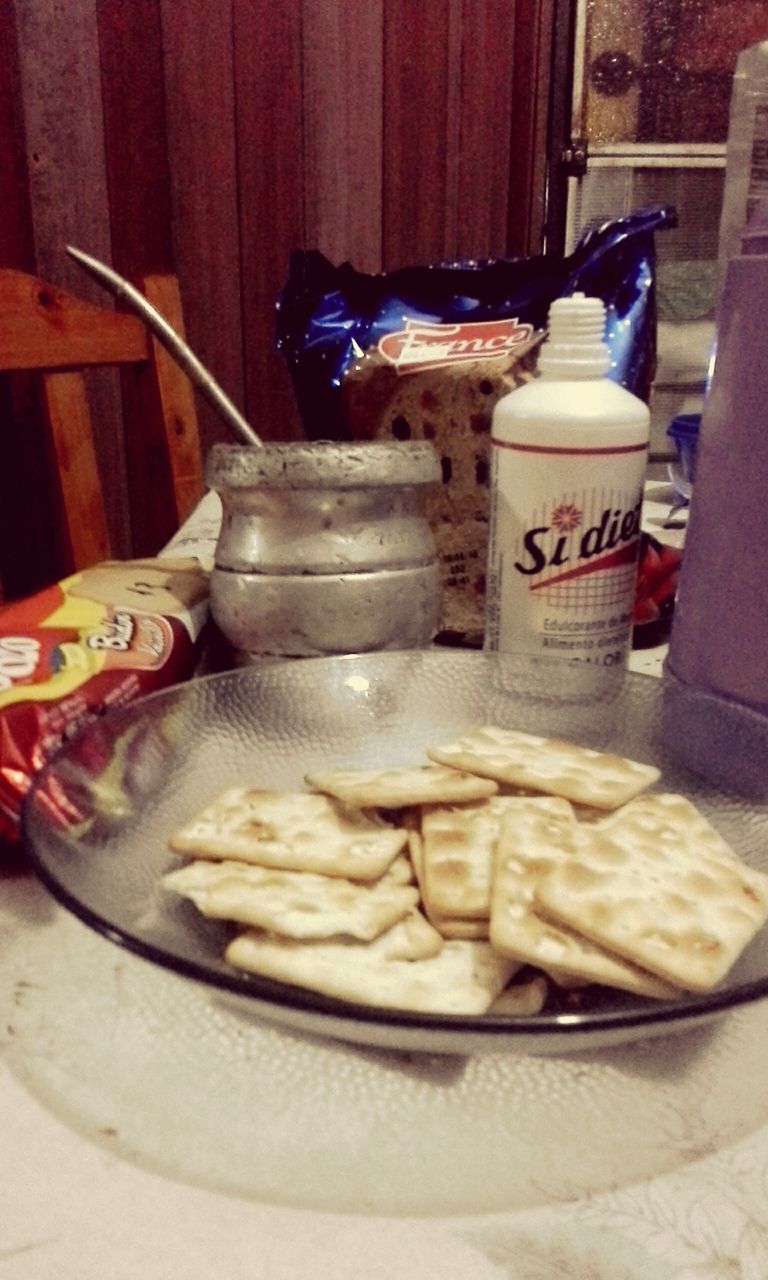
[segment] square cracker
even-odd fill
[[[405,845],[407,833],[374,816],[319,794],[232,787],[209,803],[203,810],[171,835],[169,843],[172,850],[206,859],[236,860],[288,870],[306,871],[358,880],[374,880],[382,875]]]
[[[537,911],[535,897],[537,886],[554,868],[567,863],[578,847],[580,829],[569,801],[556,797],[520,798],[502,817],[495,862],[490,923],[490,940],[499,952],[549,971],[558,985],[573,986],[575,981],[601,984],[640,995],[659,998],[674,998],[678,993],[674,987],[573,931],[541,916]]]
[[[550,917],[684,989],[707,992],[720,981],[768,917],[768,877],[742,863],[719,834],[687,798],[672,793],[643,796],[599,824],[581,828],[577,852],[543,878],[536,890],[537,906]]]
[[[306,987],[323,994],[372,1006],[420,1012],[472,1015],[484,1013],[505,986],[517,966],[495,953],[487,942],[445,941],[437,954],[421,959],[399,959],[400,945],[392,939],[405,926],[403,921],[371,943],[301,943],[248,931],[231,941],[224,956],[229,963],[270,978]]]
[[[526,979],[515,982],[505,988],[496,998],[490,1008],[491,1013],[511,1016],[524,1017],[534,1016],[543,1010],[548,996],[549,988],[547,977],[543,974],[536,974]]]
[[[362,808],[371,807],[394,808],[431,803],[446,803],[476,800],[491,796],[498,791],[498,783],[464,771],[433,763],[424,765],[391,767],[379,769],[340,769],[313,772],[306,775],[305,782],[316,790],[332,795],[345,802]]]
[[[489,920],[491,904],[491,884],[495,852],[502,818],[509,808],[520,803],[520,797],[495,796],[485,801],[462,805],[429,807],[422,810],[421,833],[423,844],[423,874],[422,893],[429,913],[434,912],[436,917]]]
[[[427,755],[434,761],[488,777],[500,782],[563,797],[577,803],[605,810],[618,808],[659,779],[660,771],[655,767],[560,740],[493,726],[484,726],[470,731],[449,744],[428,748]]]
[[[473,919],[441,914],[429,908],[425,900],[424,891],[424,874],[423,841],[420,828],[420,809],[408,810],[404,816],[404,824],[408,830],[408,850],[421,895],[422,908],[433,925],[445,939],[455,939],[488,940],[488,918]]]
[[[489,940],[489,922],[487,918],[475,919],[447,916],[442,917],[431,915],[429,917],[434,926],[445,939],[484,940]]]
[[[287,937],[313,939],[346,936],[369,942],[408,914],[419,901],[419,890],[407,880],[408,860],[401,854],[380,880],[359,882],[307,872],[289,871],[232,861],[195,861],[164,876],[162,883],[166,888],[191,900],[203,915],[264,929]]]

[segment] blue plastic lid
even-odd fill
[[[697,437],[701,420],[701,413],[685,414],[676,416],[669,424],[666,434],[674,440],[691,440]]]

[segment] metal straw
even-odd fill
[[[117,298],[123,300],[145,323],[161,344],[171,355],[243,444],[260,447],[263,443],[217,382],[166,320],[139,291],[110,267],[73,246],[66,246],[66,252]]]

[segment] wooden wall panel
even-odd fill
[[[127,278],[136,281],[149,274],[175,271],[171,209],[171,185],[166,122],[161,15],[157,0],[96,0],[97,27],[112,265]],[[153,494],[142,469],[144,461],[131,429],[139,409],[134,378],[130,374],[121,376],[126,483],[130,497],[131,547],[137,554],[151,549],[158,524]]]
[[[27,271],[34,267],[34,240],[20,88],[20,78],[15,14],[11,6],[0,3],[0,205],[2,212],[0,219],[0,263]]]
[[[111,256],[95,0],[86,0],[62,5],[55,0],[26,0],[16,5],[23,107],[38,274],[103,304],[104,294],[63,251],[70,241],[107,260]]]
[[[301,429],[284,360],[275,348],[275,303],[284,280],[291,251],[304,242],[304,181],[302,75],[302,0],[283,0],[278,7],[265,0],[254,0],[249,4],[237,4],[234,15],[234,63],[241,278],[242,351],[246,417],[264,439],[301,438]]]
[[[166,121],[161,14],[156,0],[96,0],[100,72],[111,243],[112,265],[130,279],[175,270],[171,216],[171,185]]]
[[[508,250],[509,159],[515,114],[514,71],[515,28],[510,20],[510,0],[486,0],[481,5],[472,0],[464,0],[461,18],[461,78],[460,133],[457,153],[459,166],[457,196],[458,207],[456,252],[461,257],[484,256],[503,256]]]
[[[161,0],[169,163],[171,176],[174,250],[188,332],[197,354],[239,408],[244,407],[238,183],[233,62],[233,17],[231,0]],[[205,445],[223,436],[220,422],[206,403],[199,406],[201,431]]]
[[[305,240],[335,262],[350,261],[361,271],[380,270],[382,255],[381,215],[383,174],[383,42],[384,0],[370,0],[358,9],[353,23],[346,0],[327,0],[324,4],[303,0],[303,33]]]
[[[386,0],[384,15],[384,80],[383,111],[384,123],[382,217],[383,265],[386,269],[418,262],[438,261],[454,254],[456,242],[458,166],[456,162],[457,96],[460,85],[460,38],[461,0]]]
[[[543,248],[547,175],[550,82],[552,70],[555,7],[557,3],[568,5],[572,0],[530,0],[514,7],[514,49],[512,109],[512,125],[508,171],[509,186],[507,252],[516,255],[541,253]]]
[[[274,347],[274,309],[293,248],[318,248],[335,262],[347,260],[368,271],[448,258],[538,251],[543,214],[552,13],[558,0],[367,0],[352,11],[342,0],[35,0],[4,0],[0,8],[0,264],[26,267],[103,304],[107,297],[62,252],[70,239],[134,278],[157,270],[176,270],[180,282],[190,344],[266,439],[297,439],[301,432],[286,367]],[[103,461],[117,545],[130,552],[119,387],[95,387],[99,458]],[[0,407],[0,431],[7,435],[20,415],[27,443],[34,439],[31,401],[17,385]],[[197,397],[204,445],[230,437],[207,404]],[[144,502],[152,503],[151,477],[146,477]]]

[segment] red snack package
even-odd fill
[[[641,536],[634,608],[633,649],[651,647],[667,641],[671,627],[682,555],[679,549],[662,543],[644,531]]]
[[[110,709],[190,677],[195,668],[208,611],[208,577],[196,560],[159,559],[104,563],[76,574],[31,597],[0,607],[0,840],[18,841],[23,802],[35,775],[54,751],[88,722]]]

